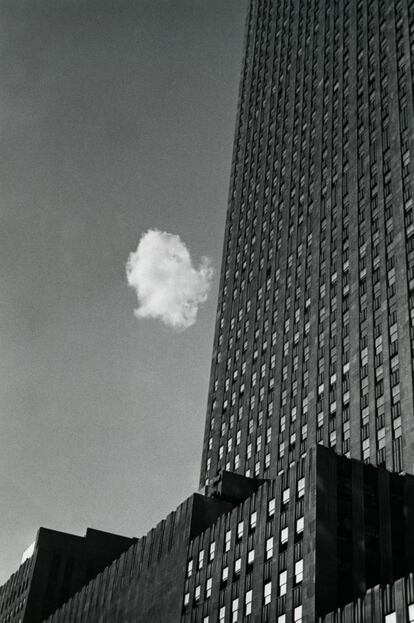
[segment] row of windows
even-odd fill
[[[278,579],[277,592],[279,597],[286,595],[287,589],[287,570],[280,572]],[[241,599],[237,597],[231,601],[231,623],[237,623],[240,619],[241,613],[239,607]],[[248,589],[244,596],[244,616],[252,615],[253,589]],[[263,605],[265,606],[270,604],[272,600],[272,581],[267,581],[263,587]],[[295,584],[300,584],[303,579],[303,560],[299,560],[295,563],[294,570],[294,578]],[[294,610],[294,619],[295,623],[301,623],[302,619],[302,605],[297,605]],[[206,583],[205,592],[205,600],[211,596],[212,586],[212,578],[208,578]],[[194,600],[194,606],[201,600],[201,586],[197,585],[195,589]],[[190,605],[190,594],[185,592],[183,604],[184,609]],[[221,606],[218,621],[225,620],[226,606]],[[286,620],[286,614],[281,614],[277,621],[282,621]],[[204,621],[209,621],[209,614],[203,620]]]
[[[230,620],[231,623],[237,623],[242,620],[241,613],[240,598],[236,598],[232,600],[230,609],[230,619],[226,618],[226,606],[222,606],[219,611],[218,618],[214,619],[220,623]],[[244,595],[244,616],[249,617],[252,613],[252,589]],[[294,623],[302,623],[302,607],[301,605],[294,608],[294,617],[293,619]],[[267,591],[264,597],[264,605],[270,603],[271,599],[271,586],[270,590],[266,585],[265,590]],[[283,614],[277,617],[277,623],[286,623],[286,615]],[[212,617],[205,615],[202,620],[203,623],[212,623]]]
[[[292,329],[295,324],[302,329],[309,322],[305,318],[307,308],[313,314],[311,301],[303,314],[301,305],[294,310],[296,322],[292,325],[291,299],[301,301],[306,272],[297,272],[301,265],[311,270],[312,254],[305,253],[307,260],[295,263],[289,248],[303,242],[311,222],[304,221],[305,229],[299,230],[301,203],[311,205],[315,187],[305,189],[307,178],[313,184],[314,175],[306,176],[319,158],[307,140],[316,130],[317,121],[312,86],[306,102],[299,102],[304,87],[320,65],[317,58],[318,32],[316,38],[305,54],[313,56],[315,63],[311,72],[305,69],[301,59],[296,68],[292,59],[281,68],[282,57],[274,56],[278,66],[275,77],[295,78],[296,89],[292,95],[286,90],[284,99],[277,106],[274,119],[261,110],[258,116],[253,115],[258,91],[249,90],[251,111],[246,118],[250,133],[244,146],[239,142],[240,160],[256,142],[258,151],[244,162],[243,184],[241,190],[234,179],[233,202],[230,208],[228,232],[236,247],[229,244],[224,273],[231,312],[226,307],[219,321],[221,325],[216,393],[222,412],[215,416],[218,423],[226,422],[244,403],[247,422],[253,421],[277,384],[268,385],[272,365],[269,361],[269,348],[276,368],[280,365],[276,357],[282,339],[287,348],[283,353],[281,382],[280,429],[277,434],[289,434],[289,448],[296,439],[306,440],[307,423],[296,397],[307,398],[309,378],[305,363],[302,369],[303,379],[295,379],[296,370],[300,372],[301,352],[306,334],[294,329],[296,337],[292,343]],[[335,314],[349,306],[350,284],[346,277],[349,269],[349,219],[347,173],[350,168],[348,129],[350,109],[348,34],[350,28],[349,4],[345,3],[343,10],[343,33],[338,32],[338,15],[332,17],[331,27],[325,31],[325,46],[328,52],[323,70],[327,72],[322,101],[325,132],[321,153],[321,212],[319,240],[320,295],[329,299],[318,311],[320,353],[317,374],[323,377],[325,368],[335,366],[340,355],[344,367],[349,361],[349,337],[345,333],[348,323],[336,324]],[[367,109],[369,124],[358,123],[358,215],[359,241],[366,253],[360,256],[360,335],[370,323],[370,287],[373,287],[374,312],[381,312],[383,300],[395,298],[397,277],[396,266],[386,269],[386,292],[380,275],[382,254],[379,234],[384,230],[387,250],[394,245],[395,228],[390,210],[392,195],[391,162],[389,140],[391,122],[387,104],[391,71],[386,65],[390,52],[385,19],[373,20],[368,12],[368,37],[365,44],[365,20],[359,18],[357,82],[358,120],[364,119]],[[340,442],[343,453],[349,453],[350,418],[341,418],[336,424],[336,414],[349,409],[350,389],[341,394],[341,385],[323,387],[315,413],[321,426],[316,439],[335,447]],[[204,466],[214,471],[219,464],[250,473],[252,460],[257,474],[269,469],[274,452],[270,447],[265,460],[254,453],[254,439],[244,441],[243,452],[228,456],[234,449],[233,435],[219,440],[220,428],[212,427],[209,446],[211,452]],[[364,458],[378,462],[385,443],[384,426],[369,418],[368,402],[371,389],[362,378],[360,389],[361,419],[361,447]],[[249,272],[252,284],[258,261],[260,273],[270,270],[273,277],[278,274],[277,284],[271,279],[267,296],[258,286],[256,300],[243,289],[243,299],[250,301],[250,318],[243,315],[240,298],[243,271]],[[401,435],[401,421],[398,411],[400,388],[393,382],[397,375],[393,369],[389,376],[395,419],[393,439],[396,443]],[[267,382],[254,384],[254,369],[251,379],[258,393],[245,389],[250,370],[246,369],[246,357],[264,369],[262,379]],[[381,57],[379,82],[369,77],[377,57],[377,40]],[[383,405],[380,395],[375,397],[375,417],[384,421]],[[223,398],[222,363],[226,363],[228,397]],[[379,360],[375,367],[375,377],[386,378],[387,371]],[[292,142],[287,141],[290,113],[293,104],[294,110]],[[401,143],[403,168],[409,166],[409,149]],[[328,80],[331,67],[340,62],[337,81]],[[325,277],[326,265],[336,266],[333,282]],[[400,107],[402,120],[407,93],[400,79],[400,89],[404,94]],[[287,226],[292,235],[286,250],[282,243]],[[286,456],[287,440],[282,439],[278,459]],[[398,342],[391,331],[389,338],[394,352],[398,354]],[[269,22],[265,23],[266,35],[261,34],[263,45],[268,47]],[[383,190],[386,201],[384,221],[380,215]],[[369,365],[368,349],[361,357],[361,367]],[[265,128],[270,128],[273,139],[265,146]],[[369,446],[367,431],[371,428],[377,440]],[[254,72],[259,76],[262,61],[256,56]],[[304,189],[298,195],[297,182],[287,185],[289,171],[292,180],[299,180],[299,187]],[[285,304],[284,325],[278,312],[281,302]],[[367,211],[366,179],[369,184],[370,216]],[[369,271],[370,237],[372,246],[373,270]],[[245,352],[244,359],[231,356],[222,357],[221,351],[230,355]],[[338,45],[341,36],[345,42],[342,59]],[[381,98],[381,117],[377,119],[378,93]],[[292,354],[296,339],[300,350],[297,356]],[[278,265],[287,256],[286,272]],[[266,162],[263,179],[257,170]],[[289,193],[290,203],[284,204],[283,193]],[[382,168],[384,176],[383,186],[377,175]],[[342,286],[342,299],[338,295],[336,282]],[[260,90],[266,90],[262,74]],[[381,159],[379,135],[384,153]],[[342,200],[336,193],[341,186]],[[366,147],[371,144],[367,161]],[[279,280],[282,273],[286,279],[285,283]],[[280,292],[276,300],[270,294]],[[369,161],[369,178],[365,167]],[[374,35],[377,28],[380,35],[378,39]],[[366,11],[363,3],[358,11]],[[236,254],[237,266],[232,263]],[[303,450],[299,444],[296,453]],[[335,241],[342,240],[342,247]]]

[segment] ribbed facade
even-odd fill
[[[315,623],[320,615],[364,595],[368,589],[380,583],[384,586],[409,573],[414,567],[414,476],[402,476],[339,456],[328,449],[318,446],[307,452],[307,456],[275,479],[259,488],[258,492],[228,514],[224,515],[211,527],[191,542],[188,551],[187,578],[184,587],[182,623],[271,623]],[[371,623],[382,623],[381,619],[373,619]]]
[[[322,445],[307,451],[306,456],[274,479],[249,483],[237,501],[230,502],[226,495],[232,496],[238,484],[216,491],[217,497],[192,496],[70,599],[48,619],[48,623],[236,623],[313,623],[336,607],[346,613],[347,603],[357,599],[364,600],[368,589],[378,585],[384,587],[409,574],[414,566],[414,476],[399,475],[339,456]],[[366,619],[372,623],[384,623],[384,619]]]
[[[345,608],[341,608],[318,620],[319,623],[414,623],[414,575],[410,573],[406,578],[402,578],[392,584],[384,586],[376,586],[368,591],[364,598],[348,604]]]
[[[32,557],[23,563],[20,567],[9,579],[5,584],[0,587],[0,619],[1,623],[19,623],[22,619],[25,609],[26,603],[30,588],[34,565],[34,559]]]
[[[84,537],[56,531],[40,528],[37,535],[32,556],[21,564],[19,568],[0,589],[0,623],[40,623],[78,591],[101,571],[115,560],[137,540],[96,530],[88,529]]]
[[[200,484],[206,484],[222,467],[252,476],[272,477],[318,442],[337,452],[400,472],[414,470],[413,340],[414,305],[414,232],[412,194],[413,156],[414,1],[403,0],[252,0],[248,15],[228,209]]]

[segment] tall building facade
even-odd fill
[[[414,178],[414,0],[249,0],[221,276],[200,480],[201,493],[192,496],[49,617],[48,623],[313,623],[414,623],[414,475],[414,327],[414,231],[412,189]]]
[[[339,453],[399,472],[414,470],[413,335],[414,319],[413,153],[414,2],[405,0],[253,0],[249,6],[235,140],[200,484],[204,485],[222,468],[253,476],[273,478],[315,444],[322,443]]]

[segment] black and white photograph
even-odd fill
[[[0,623],[414,623],[414,0],[0,0]]]

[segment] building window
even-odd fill
[[[193,561],[191,558],[188,562],[187,567],[187,577],[191,577],[193,568]]]
[[[238,598],[234,598],[232,602],[232,623],[237,623],[238,619],[238,614],[239,600]]]
[[[255,551],[256,550],[252,549],[248,551],[247,560],[248,565],[249,565],[253,564],[255,556]]]
[[[201,586],[199,585],[197,585],[195,589],[195,592],[194,597],[195,601],[198,601],[200,599],[201,593]]]
[[[282,529],[280,535],[280,540],[281,544],[283,544],[287,543],[288,539],[288,536],[289,532],[288,527],[286,527]]]
[[[275,514],[276,502],[275,498],[274,498],[270,500],[268,504],[268,516],[271,517]]]
[[[198,569],[201,569],[203,565],[204,557],[204,550],[202,550],[199,552],[198,561]]]
[[[212,590],[212,579],[211,577],[207,579],[206,584],[206,592],[205,597],[208,598],[211,596]]]
[[[395,612],[391,612],[385,616],[385,623],[397,623],[397,619],[396,614]]]
[[[227,581],[228,577],[228,566],[227,566],[222,569],[222,580],[223,582]]]
[[[295,607],[294,612],[294,623],[302,623],[303,610],[302,605],[298,605],[300,606]]]
[[[238,575],[239,573],[240,575],[241,567],[241,558],[239,558],[235,560],[234,567],[234,573]]]
[[[231,542],[231,530],[228,530],[225,535],[225,544],[224,551],[226,552],[230,550]]]
[[[272,589],[271,582],[268,582],[264,584],[264,603],[265,605],[270,603],[271,601],[271,595]]]
[[[219,611],[219,623],[224,623],[225,619],[225,613],[226,609],[225,606],[222,606]]]
[[[295,583],[297,584],[303,581],[303,558],[295,563]]]
[[[257,522],[257,513],[255,510],[250,516],[250,529],[255,529]]]
[[[271,537],[269,537],[266,541],[265,558],[266,560],[270,559],[273,555],[273,545],[274,541],[273,536]]]
[[[305,480],[306,479],[302,478],[298,480],[297,485],[297,496],[298,498],[303,496],[304,494],[305,484]]]
[[[369,460],[370,454],[370,439],[368,438],[362,441],[362,457],[365,461]]]
[[[241,539],[243,535],[244,523],[243,521],[240,521],[237,526],[237,538],[240,539]]]
[[[283,571],[279,574],[279,596],[282,596],[286,594],[287,586],[287,570]]]
[[[283,504],[287,504],[289,502],[290,496],[290,490],[291,489],[287,488],[282,492],[282,500]]]
[[[209,562],[213,561],[215,553],[215,544],[214,540],[211,544],[210,542],[209,553]]]
[[[278,616],[277,623],[286,623],[286,615],[284,614],[282,614]]]
[[[408,617],[409,623],[414,623],[414,604],[410,604],[408,607]]]
[[[303,532],[304,528],[304,517],[301,517],[297,519],[296,524],[296,533],[299,534]]]
[[[246,592],[245,599],[245,614],[246,616],[251,614],[252,610],[252,590],[250,590]]]
[[[185,607],[189,604],[190,596],[189,592],[185,593],[184,598],[184,602],[183,602]]]

